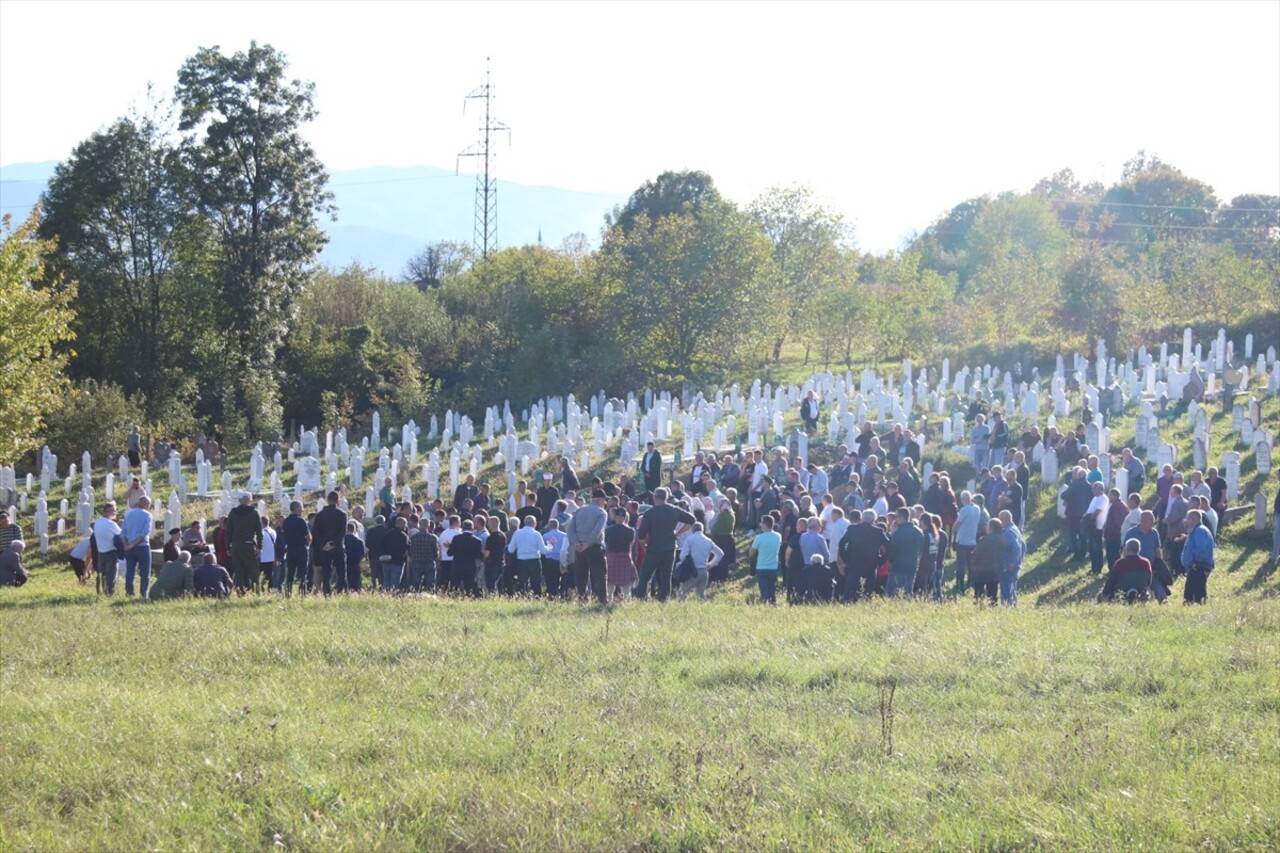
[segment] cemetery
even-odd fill
[[[1111,848],[1138,834],[1152,847],[1183,847],[1202,837],[1222,846],[1268,849],[1280,835],[1277,765],[1280,700],[1280,576],[1268,555],[1280,389],[1275,341],[1192,340],[1120,353],[1063,354],[1051,365],[902,364],[811,375],[799,382],[543,398],[524,407],[500,400],[473,414],[448,410],[404,423],[306,425],[287,438],[226,449],[207,439],[186,459],[162,441],[140,463],[40,453],[34,469],[0,469],[0,495],[32,543],[32,582],[0,595],[7,644],[0,738],[0,771],[21,796],[0,801],[0,835],[34,847],[93,847],[104,814],[112,815],[112,847],[229,846],[404,848],[454,838],[458,847],[596,847],[624,840],[642,846],[827,847],[860,837],[870,846],[1055,846]],[[1063,559],[1059,454],[1034,447],[1019,608],[976,608],[971,600],[874,602],[852,606],[762,608],[745,564],[703,604],[634,602],[613,606],[439,596],[276,596],[153,604],[103,596],[76,584],[64,560],[109,496],[121,501],[132,476],[140,477],[162,529],[218,520],[249,489],[259,512],[272,519],[296,499],[317,510],[330,489],[372,518],[387,478],[398,498],[445,498],[470,474],[504,497],[568,458],[583,480],[634,475],[647,440],[659,445],[665,476],[687,473],[695,452],[777,448],[827,467],[868,421],[881,436],[899,422],[915,431],[925,474],[946,469],[961,490],[974,480],[965,412],[978,394],[1009,419],[1012,443],[1030,428],[1072,430],[1080,422],[1107,484],[1127,490],[1127,471],[1111,462],[1127,447],[1146,465],[1145,506],[1160,466],[1222,470],[1231,507],[1219,524],[1218,561],[1206,607],[1094,605],[1101,580]],[[823,405],[814,435],[799,428],[797,404],[811,388]],[[1219,805],[1189,821],[1183,787]],[[900,815],[904,791],[917,803],[918,814]],[[513,819],[531,809],[549,820]]]

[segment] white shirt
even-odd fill
[[[1094,496],[1091,501],[1086,512],[1086,517],[1097,509],[1096,522],[1096,530],[1104,530],[1109,504],[1109,498],[1104,494]]]
[[[884,496],[880,496],[875,501],[872,508],[878,518],[883,518],[887,516],[888,512],[888,507],[886,498]]]
[[[834,556],[838,553],[838,545],[850,526],[849,519],[841,517],[840,519],[828,522],[824,529],[823,534],[827,541],[829,553]]]
[[[90,539],[87,537],[71,549],[69,556],[74,559],[83,561],[88,559],[90,552]]]
[[[441,555],[440,562],[452,562],[452,557],[448,552],[447,548],[452,541],[461,531],[458,529],[450,527],[439,534],[440,551]]]
[[[1122,544],[1129,538],[1129,533],[1138,526],[1142,512],[1141,507],[1130,511],[1122,524],[1121,537]]]
[[[548,545],[533,526],[522,526],[513,534],[507,547],[507,551],[515,555],[517,559],[522,560],[538,559],[549,551]]]
[[[114,537],[122,533],[121,527],[114,521],[103,516],[96,520],[93,526],[93,533],[100,554],[115,550]]]
[[[708,567],[716,565],[724,557],[724,552],[702,533],[689,532],[683,538],[680,544],[679,559],[683,560],[686,556],[693,555],[694,564],[698,571],[702,571]]]
[[[262,545],[259,558],[259,563],[266,563],[273,562],[276,558],[275,550],[276,540],[276,531],[269,526],[263,529],[263,536]]]

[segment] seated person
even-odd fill
[[[169,531],[169,539],[164,543],[163,550],[163,558],[165,562],[169,562],[179,559],[180,552],[183,550],[183,532],[180,527],[175,527]]]
[[[26,545],[22,540],[18,539],[12,541],[6,549],[0,553],[0,587],[12,586],[19,587],[26,583],[29,577],[29,573],[21,559]]]
[[[230,595],[232,588],[232,580],[226,568],[217,564],[215,554],[205,553],[202,564],[194,573],[194,587],[196,596],[225,598]]]
[[[1150,597],[1153,569],[1150,561],[1140,555],[1141,543],[1136,539],[1131,538],[1124,543],[1123,556],[1114,563],[1106,579],[1103,589],[1098,596],[1098,602],[1114,600],[1116,593],[1121,592],[1129,601],[1146,600]]]
[[[190,564],[191,556],[189,552],[180,551],[176,559],[165,561],[149,590],[148,597],[152,602],[168,598],[178,598],[195,592],[193,569]]]
[[[195,520],[183,535],[183,550],[186,550],[192,554],[205,554],[209,552],[210,548],[204,537],[201,522]]]

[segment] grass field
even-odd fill
[[[715,590],[711,604],[627,604],[613,610],[526,601],[259,598],[155,604],[98,598],[61,567],[72,537],[58,539],[25,588],[0,592],[0,850],[280,848],[289,849],[696,849],[955,849],[1276,849],[1280,842],[1280,573],[1267,556],[1271,533],[1252,530],[1252,513],[1223,529],[1207,607],[1091,605],[1101,582],[1080,565],[1064,563],[1052,492],[1033,481],[1026,533],[1031,547],[1017,609],[894,602],[823,608],[757,608],[753,583],[742,574]],[[1184,416],[1160,425],[1189,468],[1190,438]],[[1243,455],[1241,499],[1252,500],[1265,480]],[[1214,459],[1231,446],[1229,414],[1213,417]],[[934,455],[962,481],[970,475],[959,456]],[[1264,426],[1276,430],[1280,400],[1263,404]],[[1118,423],[1112,445],[1122,447],[1132,434],[1131,417]],[[184,518],[211,515],[211,503],[196,503]]]
[[[632,604],[613,610],[518,601],[256,600],[149,605],[57,596],[46,588],[3,603],[5,645],[0,680],[0,845],[4,849],[313,849],[816,848],[1033,847],[1104,849],[1275,848],[1280,835],[1280,602],[1220,593],[1204,608],[1091,606],[1007,609],[891,603],[845,608],[747,608],[732,590],[710,605]]]

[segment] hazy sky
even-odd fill
[[[498,162],[498,176],[514,181],[626,194],[665,169],[708,170],[727,197],[743,202],[770,186],[807,183],[854,224],[861,247],[883,252],[966,197],[1028,187],[1064,166],[1084,179],[1116,180],[1125,161],[1141,148],[1212,184],[1223,200],[1247,191],[1280,194],[1280,2],[713,3],[109,2],[0,1],[0,164],[63,159],[79,141],[141,101],[149,81],[168,92],[181,63],[203,45],[239,51],[253,38],[286,52],[294,76],[314,81],[320,118],[305,131],[329,168],[423,164],[449,167],[476,136],[477,112],[463,113],[463,97],[483,80],[486,58],[491,56],[497,115],[513,129]]]

